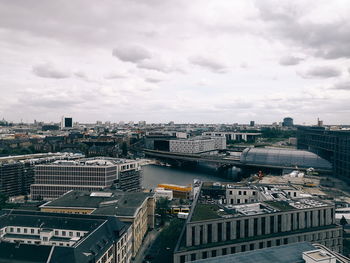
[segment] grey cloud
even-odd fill
[[[285,66],[290,66],[299,64],[300,62],[304,60],[303,58],[292,56],[285,56],[280,59],[279,64]]]
[[[308,52],[317,57],[321,57],[327,59],[335,59],[345,57],[350,59],[350,50],[347,45],[350,41],[350,22],[347,17],[339,17],[340,19],[334,21],[320,22],[313,22],[308,19],[302,19],[309,13],[308,10],[314,9],[313,5],[317,5],[316,2],[298,1],[289,2],[285,1],[255,1],[255,4],[259,12],[260,17],[270,25],[270,33],[274,37],[279,37],[298,45]]]
[[[158,83],[162,81],[162,79],[154,78],[148,77],[150,78],[145,78],[146,81],[152,83]]]
[[[68,78],[70,77],[70,73],[64,70],[56,68],[55,66],[49,63],[45,63],[47,64],[42,64],[34,66],[33,65],[32,71],[34,74],[40,77],[44,78],[48,78],[61,79]]]
[[[189,60],[191,63],[207,69],[217,73],[225,73],[227,70],[227,66],[224,64],[214,59],[206,57],[200,56],[196,56],[194,57],[190,57]]]
[[[346,81],[342,82],[339,82],[335,84],[333,88],[339,90],[346,90],[350,91],[350,81]]]
[[[125,77],[127,76],[120,73],[116,73],[115,72],[107,74],[103,77],[106,79],[120,79],[127,78]]]
[[[112,52],[113,55],[123,61],[135,63],[137,63],[143,60],[151,58],[151,54],[149,51],[142,47],[133,45],[134,46],[127,46],[114,48]]]
[[[328,66],[318,66],[309,69],[303,72],[298,72],[299,75],[304,78],[328,78],[337,77],[341,75],[341,71],[338,69],[334,67]]]

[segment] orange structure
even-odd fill
[[[190,185],[188,186],[184,186],[172,184],[158,184],[158,186],[167,190],[172,190],[173,192],[173,196],[174,198],[189,199],[192,191],[192,187]]]

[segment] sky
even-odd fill
[[[258,123],[269,123],[278,122],[289,115],[297,124],[315,124],[318,117],[326,124],[350,124],[350,4],[348,0],[190,0],[103,0],[99,1],[83,0],[12,0],[0,0],[0,89],[2,97],[0,105],[0,118],[17,122],[21,120],[28,122],[38,121],[59,122],[62,115],[71,116],[78,122],[110,121],[114,122],[144,120],[150,123],[156,123],[173,121],[177,123],[248,123],[251,119]]]

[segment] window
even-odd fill
[[[24,233],[27,233],[27,229],[25,227],[24,229]]]
[[[56,229],[54,233],[56,234],[54,235],[59,235],[59,233]]]
[[[34,234],[34,229],[31,229],[31,234]]]
[[[259,242],[259,249],[262,249],[263,247],[263,242]]]
[[[62,231],[62,236],[66,236],[66,231]]]
[[[231,254],[237,253],[236,252],[236,247],[231,247]]]
[[[73,232],[69,232],[69,236],[73,236]]]
[[[267,241],[267,247],[271,247],[271,241]]]
[[[11,227],[10,230],[10,232],[14,232],[14,228]]]
[[[245,195],[248,193],[245,191],[242,193]]]
[[[78,232],[76,233],[77,237],[80,237],[80,232]]]
[[[48,241],[48,237],[43,237],[43,241]]]
[[[212,257],[216,257],[217,253],[216,254],[216,250],[212,250]]]
[[[227,255],[227,248],[223,248],[222,251],[222,255]]]
[[[254,250],[254,244],[252,244],[254,243],[250,244],[250,250]]]
[[[191,261],[195,261],[196,259],[196,254],[194,253],[192,254],[191,255]]]
[[[21,232],[19,227],[18,229],[17,227],[17,233],[20,233]]]
[[[245,252],[246,250],[246,245],[242,245],[241,248],[241,252]]]
[[[243,192],[239,191],[239,195],[243,194],[241,193]]]
[[[202,253],[202,259],[206,259],[208,256],[207,255],[207,251],[203,252]]]

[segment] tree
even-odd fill
[[[163,225],[165,222],[167,214],[167,210],[168,212],[170,209],[170,201],[166,198],[159,198],[156,203],[156,213],[160,215],[160,220],[161,220],[160,224]]]
[[[128,147],[126,142],[123,142],[122,145],[122,156],[126,157],[128,153]]]
[[[340,223],[343,227],[348,224],[347,221],[343,215],[341,219],[340,218]]]

